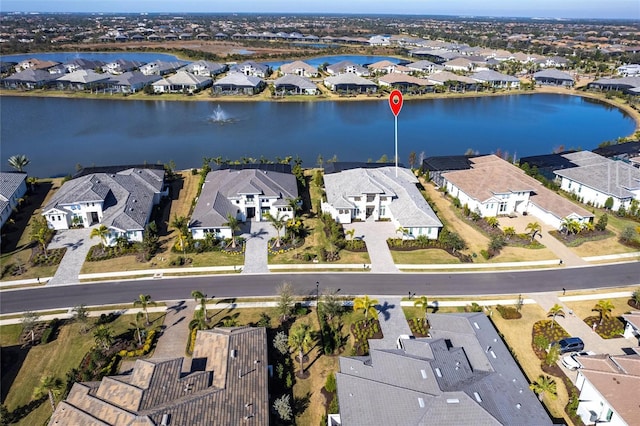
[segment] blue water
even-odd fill
[[[54,61],[64,63],[80,58],[90,60],[98,60],[106,62],[111,62],[118,59],[122,59],[147,63],[155,60],[174,61],[178,60],[176,56],[168,54],[145,52],[54,52],[49,53],[36,53],[13,55],[8,55],[0,56],[0,61],[5,62],[19,62],[27,59],[36,58],[42,60]]]
[[[302,61],[314,67],[317,67],[325,63],[332,64],[347,60],[355,63],[359,65],[368,65],[380,61],[387,60],[397,64],[405,60],[399,58],[383,56],[352,55],[351,55],[335,55],[331,56],[323,56],[306,59],[302,59]],[[275,69],[279,68],[283,64],[293,62],[291,59],[284,61],[277,61],[265,62]]]
[[[32,160],[27,169],[30,174],[42,177],[73,173],[76,165],[101,165],[168,162],[173,159],[179,168],[200,167],[203,156],[236,159],[243,157],[272,159],[289,155],[299,156],[307,167],[314,166],[319,153],[327,160],[335,155],[342,161],[377,161],[384,153],[391,159],[394,154],[394,120],[386,99],[357,102],[215,102],[125,101],[114,95],[113,100],[89,100],[56,98],[0,97],[1,140],[0,167],[7,169],[7,158],[15,154],[24,154]],[[411,150],[428,156],[463,154],[468,148],[483,154],[501,150],[517,157],[550,153],[558,147],[592,149],[602,142],[631,134],[635,128],[635,122],[619,109],[570,95],[534,94],[530,95],[406,101],[398,119],[399,160],[406,163]]]

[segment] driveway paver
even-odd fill
[[[345,230],[354,229],[356,238],[361,238],[365,241],[371,264],[371,272],[386,273],[397,273],[398,269],[395,265],[387,244],[387,239],[397,237],[398,235],[393,223],[384,221],[378,222],[355,222],[344,225]]]
[[[170,359],[184,357],[182,368],[182,372],[189,372],[191,368],[191,358],[185,355],[186,346],[189,334],[189,323],[191,320],[197,304],[193,301],[174,301],[168,303],[166,314],[164,319],[163,330],[157,341],[155,349],[152,358],[157,359]]]
[[[397,340],[400,335],[410,335],[412,334],[401,306],[401,297],[385,297],[384,299],[378,298],[379,304],[375,307],[378,311],[378,318],[383,335],[383,339],[370,340],[369,343],[372,348],[381,349],[395,349],[397,346]]]
[[[268,246],[269,240],[277,235],[275,228],[269,222],[248,222],[242,225],[243,235],[246,241],[245,250],[245,261],[242,273],[262,274],[269,273],[268,264]]]
[[[47,248],[52,249],[67,247],[67,250],[57,269],[55,274],[51,280],[46,285],[60,285],[78,283],[79,281],[78,277],[87,255],[91,246],[99,243],[90,239],[91,228],[86,228],[82,229],[74,229],[57,231]]]

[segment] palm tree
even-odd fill
[[[186,217],[182,216],[178,216],[174,214],[174,217],[170,224],[170,228],[171,227],[177,231],[178,235],[178,243],[184,255],[185,253],[185,234],[189,231],[187,230],[188,222]]]
[[[189,329],[192,330],[196,329],[197,330],[204,330],[208,329],[208,326],[206,318],[203,311],[199,310],[194,313],[194,318],[190,321],[189,325]]]
[[[101,345],[104,350],[108,350],[111,345],[113,344],[114,340],[114,333],[111,328],[104,325],[100,325],[94,332],[94,339],[97,345]]]
[[[600,317],[600,325],[602,325],[605,318],[609,318],[611,315],[611,313],[615,307],[610,300],[599,300],[592,310],[598,312]]]
[[[207,302],[207,295],[202,292],[198,290],[195,290],[191,292],[191,296],[195,299],[195,301],[200,303],[201,309],[203,313],[205,320],[208,324],[209,319],[207,316],[207,310],[206,306]]]
[[[354,311],[362,310],[364,314],[365,318],[365,323],[368,324],[369,320],[369,314],[370,316],[377,319],[378,313],[375,307],[379,302],[375,299],[370,299],[368,295],[364,295],[363,297],[355,297],[353,304]]]
[[[426,296],[421,296],[419,299],[414,302],[414,306],[417,307],[421,307],[424,311],[424,326],[426,327],[428,323],[427,313],[428,309],[428,300]]]
[[[533,241],[536,235],[540,233],[542,229],[541,225],[537,222],[530,222],[532,223],[528,223],[525,229],[531,236],[531,241]]]
[[[499,220],[497,217],[493,216],[491,217],[487,217],[485,220],[491,227],[496,228],[499,226]]]
[[[119,253],[123,253],[125,249],[129,246],[129,240],[124,235],[120,235],[116,237],[115,242],[116,246],[118,249]]]
[[[148,327],[151,323],[149,317],[148,310],[148,306],[156,306],[156,302],[152,301],[150,295],[148,295],[140,294],[138,299],[133,302],[133,306],[136,307],[140,306],[143,310],[146,316],[146,323],[145,323]]]
[[[26,155],[14,155],[8,158],[8,164],[19,172],[23,172],[25,167],[30,163],[30,161]]]
[[[142,320],[143,314],[142,312],[138,312],[135,317],[135,322],[132,322],[129,324],[135,327],[138,338],[139,347],[143,346],[142,345],[142,336],[139,322],[141,318]]]
[[[236,248],[236,244],[235,233],[239,231],[240,229],[240,223],[238,219],[230,214],[228,214],[227,217],[227,222],[223,223],[223,226],[229,227],[231,231],[232,235],[232,248]]]
[[[300,208],[301,199],[300,197],[297,197],[293,198],[287,198],[286,200],[288,207],[292,209],[294,219],[296,216],[298,211],[300,211],[301,207]]]
[[[313,343],[313,339],[311,333],[310,326],[305,323],[299,323],[289,332],[288,342],[291,349],[298,352],[298,358],[300,362],[300,375],[303,375],[303,363],[304,353],[311,349]]]
[[[555,381],[548,376],[540,375],[536,381],[530,384],[530,388],[534,393],[538,394],[539,400],[542,401],[545,393],[548,393],[551,398],[554,399],[557,397],[557,390]]]
[[[59,395],[63,389],[63,384],[62,380],[56,377],[52,376],[45,376],[41,378],[39,386],[35,388],[34,393],[34,398],[38,399],[47,394],[53,411],[55,411],[56,405],[55,397]]]
[[[565,314],[561,305],[557,304],[555,304],[549,311],[547,314],[547,317],[552,317],[552,321],[551,326],[552,330],[555,323],[556,316],[560,316],[564,318]]]
[[[579,233],[582,229],[581,223],[574,219],[566,218],[561,222],[561,229],[562,229],[568,234],[575,234]]]
[[[265,219],[274,226],[277,234],[276,243],[276,247],[280,247],[281,243],[280,232],[285,225],[287,221],[286,217],[282,217],[278,211],[277,215],[274,217],[268,212],[264,214]]]
[[[109,234],[109,228],[108,228],[104,225],[100,225],[100,226],[91,230],[90,238],[97,237],[99,237],[101,241],[102,247],[106,246],[106,240]]]
[[[640,308],[640,289],[636,289],[632,294],[632,301],[636,308]]]
[[[352,229],[348,229],[345,233],[349,238],[351,240],[355,239],[354,238],[355,232],[355,228],[350,228]]]

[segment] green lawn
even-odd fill
[[[441,264],[460,263],[459,259],[451,255],[444,250],[440,249],[421,249],[417,250],[405,251],[390,250],[394,263],[399,264]]]

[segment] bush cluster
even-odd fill
[[[148,333],[142,348],[134,350],[128,350],[124,349],[118,352],[119,357],[136,357],[145,355],[150,352],[154,342],[155,334],[155,330],[152,330]]]
[[[501,315],[502,317],[503,318],[508,320],[513,319],[520,319],[522,316],[520,312],[519,313],[515,307],[508,306],[498,305],[497,304],[496,309]]]
[[[50,342],[54,340],[58,329],[62,321],[57,318],[55,318],[50,321],[47,327],[44,331],[41,338],[41,344],[45,344]]]

